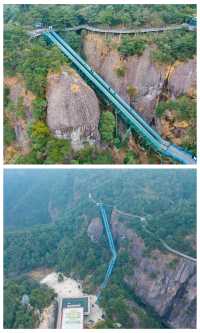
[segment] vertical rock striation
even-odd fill
[[[116,213],[112,213],[112,229],[118,248],[118,252],[123,251],[124,243],[128,243],[128,254],[129,260],[133,259],[135,264],[131,273],[124,275],[124,281],[142,301],[152,307],[152,308],[167,325],[173,328],[196,328],[196,264],[185,259],[178,257],[172,253],[162,252],[157,249],[151,251],[147,254],[144,252],[146,248],[143,239],[135,233],[133,229],[129,228],[126,221],[120,222]],[[97,219],[93,219],[88,228],[88,234],[92,241],[99,239],[102,232],[96,225]]]
[[[76,150],[80,149],[83,146],[84,142],[88,142],[89,144],[98,143],[99,139],[98,125],[99,119],[99,106],[97,97],[91,88],[86,84],[82,78],[71,69],[66,71],[64,68],[60,74],[51,74],[48,76],[47,99],[48,103],[47,112],[47,122],[49,127],[55,136],[58,138],[71,139],[72,147]]]

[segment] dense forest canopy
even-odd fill
[[[194,171],[180,170],[158,170],[118,170],[113,171],[111,170],[39,170],[6,170],[4,177],[4,221],[6,230],[14,229],[21,230],[31,228],[35,225],[52,225],[52,222],[61,222],[67,225],[69,222],[66,214],[82,217],[84,214],[90,218],[98,215],[96,208],[88,198],[89,193],[92,192],[96,199],[116,207],[121,210],[134,214],[149,216],[154,220],[155,228],[162,231],[165,236],[170,236],[175,239],[177,234],[191,232],[195,230],[196,180]],[[57,210],[57,214],[55,220],[52,219],[52,210]],[[162,226],[159,222],[162,217]]]
[[[4,64],[6,73],[11,74],[17,72],[22,73],[28,84],[27,88],[31,89],[33,92],[42,96],[45,85],[45,77],[49,69],[51,69],[51,64],[62,64],[62,57],[57,55],[61,52],[42,50],[45,44],[40,41],[29,43],[29,38],[27,34],[28,29],[34,29],[37,25],[48,26],[52,26],[57,29],[60,29],[80,24],[107,25],[113,26],[120,25],[135,27],[154,26],[160,26],[173,23],[180,24],[188,21],[190,17],[196,15],[196,5],[33,5],[4,5]],[[180,38],[174,38],[170,35],[164,35],[164,37],[158,38],[158,45],[163,53],[163,60],[167,55],[167,51],[163,48],[168,46],[168,52],[170,53],[170,44],[174,43],[172,46],[173,58],[176,57],[176,48],[183,48],[184,52],[179,53],[188,53],[187,48],[192,50],[184,58],[189,58],[195,54],[195,34],[189,34],[185,32],[181,36],[178,32],[174,32]],[[72,47],[79,51],[81,47],[81,42],[80,35],[74,32],[70,32],[65,36]],[[120,49],[123,54],[131,54],[126,37]],[[133,49],[137,49],[132,39],[131,44]],[[29,77],[31,74],[33,78],[32,83]],[[51,63],[47,61],[51,56]],[[37,68],[35,75],[33,69]],[[34,66],[32,71],[30,65]],[[36,62],[34,65],[33,57]],[[143,43],[141,39],[139,43]]]
[[[196,14],[196,5],[185,4],[177,5],[169,4],[171,5],[133,5],[135,4],[127,5],[120,4],[110,5],[55,5],[35,5],[27,4],[25,5],[12,5],[14,6],[6,5],[4,7],[4,19],[6,23],[12,21],[23,25],[32,26],[39,22],[46,26],[51,25],[55,27],[69,27],[82,24],[101,25],[109,25],[114,26],[118,25],[133,26],[159,26],[165,24],[183,23],[187,20],[189,16]]]

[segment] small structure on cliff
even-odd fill
[[[95,144],[99,143],[99,131],[98,133],[99,113],[100,115],[98,100],[94,92],[82,79],[77,73],[71,69],[63,69],[60,74],[50,74],[48,78],[47,99],[48,103],[47,114],[47,122],[50,129],[56,138],[69,139],[71,142],[73,149],[77,150],[81,148],[84,143]]]

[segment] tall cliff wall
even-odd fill
[[[120,44],[120,37],[112,37],[106,39],[105,35],[101,35],[93,33],[87,33],[85,36],[83,46],[84,53],[88,62],[116,91],[142,115],[147,122],[154,125],[163,136],[169,138],[177,144],[181,144],[179,138],[182,139],[185,134],[186,130],[182,128],[182,123],[176,121],[176,115],[172,123],[168,121],[170,117],[165,117],[161,120],[156,117],[155,110],[163,89],[167,90],[169,97],[173,99],[179,96],[186,94],[190,95],[196,92],[196,59],[194,58],[184,62],[177,62],[172,66],[163,64],[161,65],[153,61],[151,56],[152,52],[155,48],[155,45],[147,46],[141,56],[130,56],[124,57],[119,53],[117,49]],[[136,93],[134,97],[130,95],[130,87],[134,87]],[[189,129],[190,124],[184,124],[186,129]]]
[[[152,307],[162,320],[168,325],[173,328],[196,328],[196,264],[185,259],[177,256],[169,252],[163,251],[156,248],[148,253],[145,253],[146,246],[144,241],[128,224],[128,218],[121,223],[118,214],[114,212],[111,219],[112,230],[119,253],[124,250],[124,243],[128,244],[127,262],[133,260],[134,264],[132,268],[132,272],[128,274],[124,274],[124,281],[142,301]],[[92,241],[98,241],[102,232],[101,223],[99,219],[99,226],[95,218],[91,222],[88,228],[88,234]]]

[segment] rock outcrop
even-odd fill
[[[30,149],[30,140],[27,132],[28,130],[28,124],[32,119],[32,103],[35,98],[32,92],[26,89],[24,80],[19,76],[13,77],[6,77],[4,80],[5,85],[10,89],[9,97],[10,100],[13,104],[11,112],[7,112],[7,116],[8,116],[16,135],[16,139],[17,149],[20,150],[20,153],[25,154],[29,153]],[[24,112],[24,117],[17,117],[17,113],[19,106],[19,101]]]
[[[165,65],[159,65],[153,62],[151,58],[151,52],[154,50],[155,46],[147,47],[141,56],[131,56],[124,58],[116,51],[120,41],[120,37],[113,37],[108,43],[104,36],[93,33],[89,33],[85,35],[84,46],[84,52],[87,58],[88,63],[118,92],[120,96],[124,98],[129,103],[131,102],[139,113],[150,123],[154,121],[155,113],[155,107],[164,85],[167,83],[169,92],[171,93],[171,97],[176,97],[182,94],[188,93],[196,87],[196,59],[192,59],[182,63],[177,62],[173,67]],[[131,96],[130,91],[128,87],[135,87],[135,97]],[[123,73],[119,75],[118,69],[122,69]]]
[[[103,227],[101,222],[99,218],[93,218],[88,227],[87,234],[88,232],[88,235],[93,242],[97,242],[100,238],[103,231]]]
[[[196,59],[191,59],[186,62],[183,63],[179,63],[174,69],[169,77],[168,84],[168,89],[170,90],[172,97],[176,97],[181,95],[184,94],[192,94],[192,92],[196,90],[196,72],[197,68]]]
[[[128,257],[134,259],[135,264],[133,268],[133,272],[124,276],[124,280],[134,292],[143,302],[151,306],[166,324],[173,328],[196,328],[196,264],[183,258],[178,257],[171,253],[162,252],[156,249],[145,255],[145,244],[142,238],[137,235],[127,224],[125,220],[121,223],[118,218],[117,214],[113,213],[111,221],[113,234],[118,245],[118,251],[123,250],[124,242],[128,243]],[[99,230],[92,227],[94,219],[89,227],[91,240],[98,239],[100,234]]]
[[[73,147],[76,150],[81,148],[84,142],[93,143],[98,143],[99,139],[98,125],[99,119],[99,107],[98,100],[94,92],[74,70],[70,69],[63,69],[60,74],[49,74],[48,78],[47,97],[48,104],[47,111],[47,122],[50,129],[56,137],[70,139]]]

